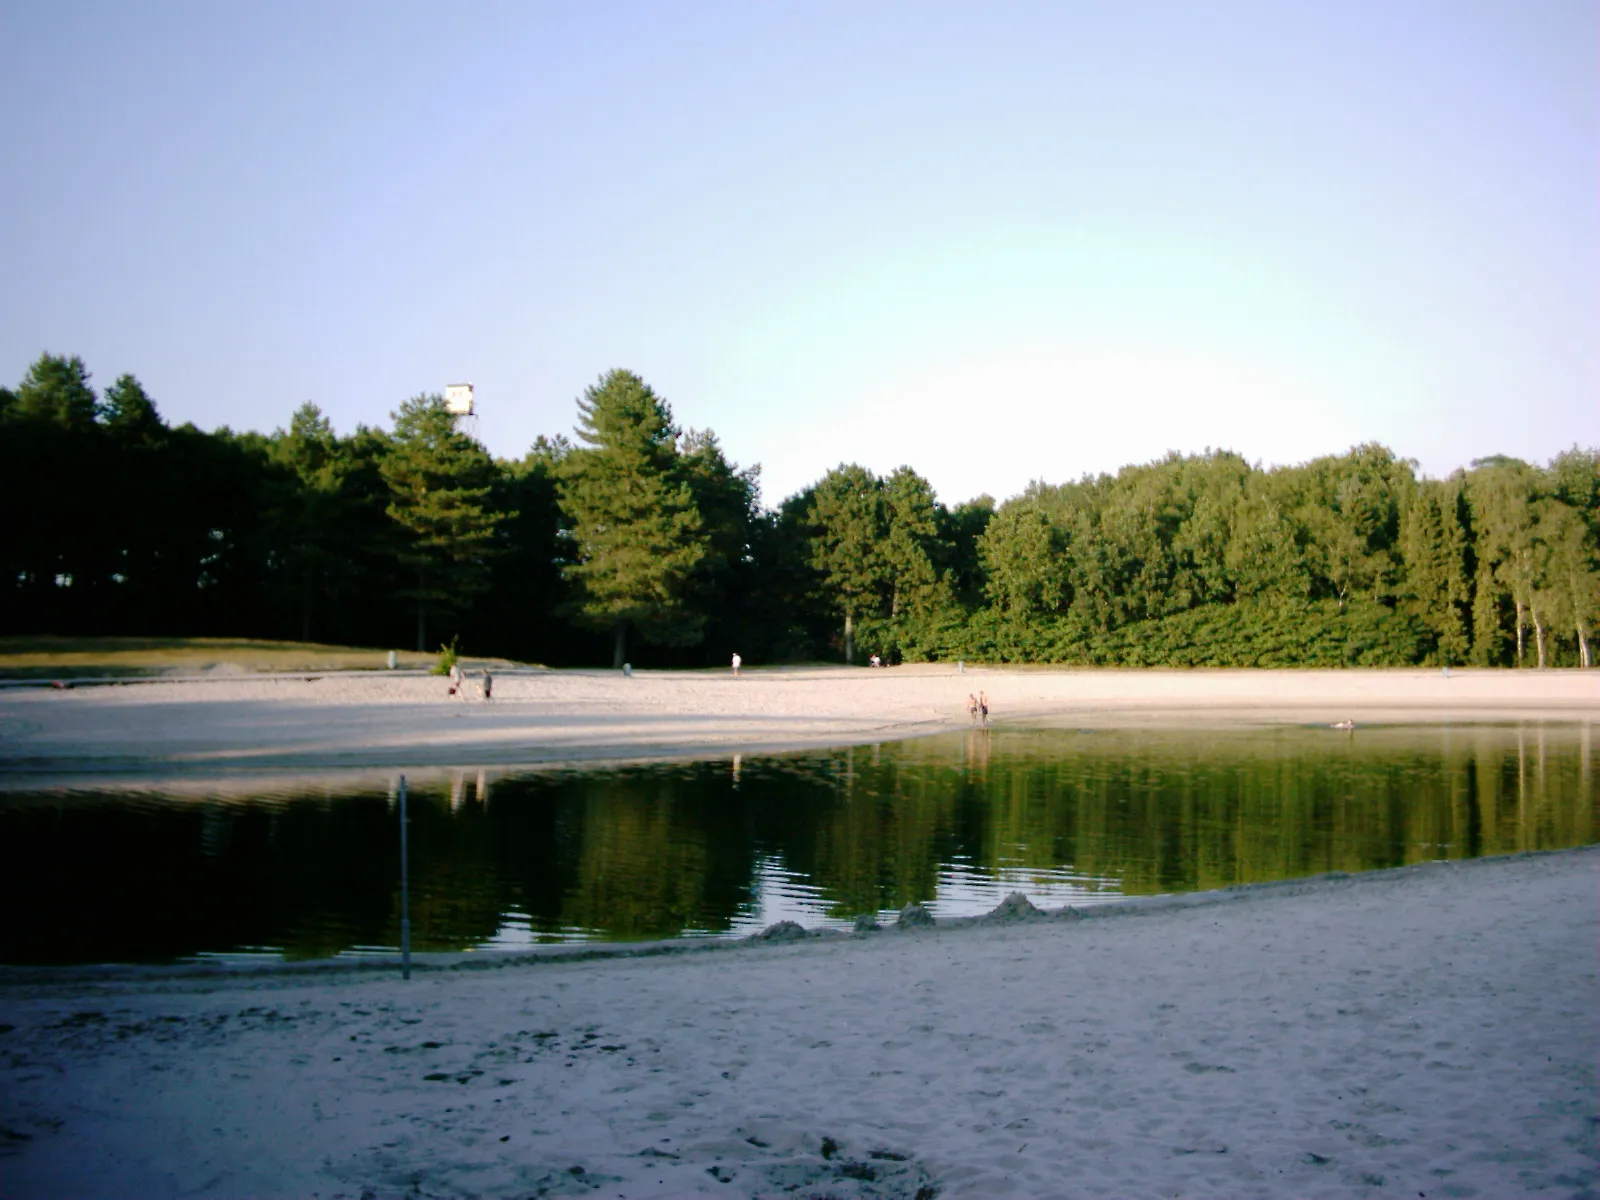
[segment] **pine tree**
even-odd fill
[[[1026,501],[1014,501],[1002,506],[978,541],[986,579],[985,590],[993,604],[1016,616],[1056,613],[1068,599],[1063,536],[1039,507]]]
[[[741,468],[728,460],[712,430],[690,430],[681,440],[678,462],[683,478],[688,483],[707,538],[707,552],[690,584],[691,604],[706,617],[708,635],[718,636],[722,650],[743,645],[749,658],[749,649],[758,645],[766,631],[760,617],[748,609],[755,588],[757,569],[752,550],[762,520],[760,511],[759,466]]]
[[[613,369],[579,399],[578,437],[584,444],[563,458],[559,480],[560,505],[569,522],[574,555],[565,573],[575,589],[574,613],[582,623],[613,631],[613,666],[623,666],[630,627],[646,641],[666,645],[691,645],[701,639],[705,617],[689,603],[693,578],[709,552],[708,539],[677,449],[678,435],[669,406],[636,373]]]
[[[1259,597],[1277,603],[1303,604],[1310,592],[1311,581],[1293,523],[1272,496],[1258,494],[1238,507],[1227,553],[1227,564],[1235,580],[1238,596],[1242,598]]]
[[[939,511],[940,540],[948,549],[951,589],[957,602],[967,611],[981,604],[984,587],[984,573],[979,546],[981,538],[996,515],[995,499],[986,493],[948,510]]]
[[[1402,516],[1401,541],[1405,564],[1405,591],[1412,609],[1433,634],[1440,660],[1447,665],[1465,661],[1470,647],[1466,617],[1469,596],[1467,584],[1465,536],[1458,515],[1458,489],[1455,484],[1423,482]]]
[[[96,396],[89,382],[90,374],[80,356],[65,357],[45,353],[34,363],[16,391],[15,415],[53,423],[74,432],[83,432],[94,428],[98,408]]]
[[[270,454],[280,470],[274,508],[275,530],[286,575],[286,592],[299,615],[299,636],[305,641],[313,637],[313,618],[320,604],[329,611],[352,590],[361,555],[356,539],[365,526],[357,512],[360,502],[352,483],[360,463],[350,442],[337,437],[328,418],[309,400],[294,412],[289,429],[275,433]]]
[[[826,589],[843,615],[845,662],[853,662],[855,620],[878,606],[886,577],[881,547],[887,533],[881,485],[871,471],[851,463],[834,468],[816,485],[808,518],[817,531],[812,542],[812,563],[824,576]]]
[[[931,484],[908,466],[902,466],[882,481],[881,490],[886,530],[881,555],[889,588],[889,614],[892,620],[906,615],[925,616],[938,597],[936,560],[944,557],[945,548],[939,541],[938,505]]]
[[[400,593],[415,604],[418,651],[426,651],[428,615],[452,615],[464,607],[487,585],[487,561],[498,522],[515,514],[495,513],[488,503],[495,466],[482,446],[459,431],[440,394],[423,394],[405,402],[393,416],[395,425],[389,449],[380,466],[392,496],[387,512],[402,532],[399,556],[414,582]]]
[[[166,430],[154,403],[136,377],[125,373],[110,387],[106,389],[99,411],[102,422],[112,436],[126,442],[148,442],[160,439]]]

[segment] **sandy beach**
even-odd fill
[[[0,1197],[880,1196],[924,1200],[937,1196],[1595,1196],[1597,1065],[1600,1060],[1598,849],[1432,865],[1049,914],[781,940],[427,958],[408,982],[388,965],[345,961],[261,968],[0,968]],[[420,676],[232,677],[0,692],[0,789],[171,779],[178,793],[273,774],[460,764],[496,767],[708,755],[903,738],[967,725],[966,696],[983,689],[999,722],[1157,725],[1593,718],[1600,713],[1600,672],[1095,672],[927,668],[687,673],[530,672],[497,678],[493,703],[448,698],[443,680]]]
[[[534,765],[575,761],[710,756],[891,740],[967,726],[967,696],[983,690],[998,724],[1078,720],[1098,724],[1428,721],[1442,719],[1582,718],[1600,715],[1600,671],[1290,671],[966,669],[940,664],[879,670],[812,668],[706,672],[533,671],[497,676],[490,704],[469,684],[470,700],[448,697],[443,678],[377,672],[285,677],[224,676],[57,690],[35,687],[0,690],[0,786],[31,786],[48,775],[155,773],[176,775],[271,769]]]
[[[1596,1185],[1597,939],[1595,849],[1250,888],[1071,919],[1071,915],[584,959],[519,957],[423,967],[412,977],[346,967],[230,974],[0,972],[0,1192],[9,1197],[344,1196],[1063,1196],[1593,1196]]]

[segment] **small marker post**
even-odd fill
[[[401,863],[401,909],[400,934],[402,961],[402,978],[409,981],[411,971],[408,869],[408,819],[406,778],[402,774],[399,785],[400,851]]]

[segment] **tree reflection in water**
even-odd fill
[[[926,901],[942,915],[985,908],[1015,886],[1048,905],[1526,850],[1570,846],[1598,840],[1589,724],[1528,723],[1360,729],[1352,735],[1322,729],[1186,730],[979,729],[902,743],[697,764],[496,776],[478,769],[412,777],[412,936],[419,951],[580,937],[633,940],[746,931],[781,913],[814,925]],[[252,794],[249,784],[148,791],[10,793],[0,800],[0,894],[13,918],[0,927],[0,957],[9,962],[158,960],[260,947],[299,958],[395,945],[399,926],[394,780],[365,780],[344,789],[336,776],[311,791],[302,784]]]

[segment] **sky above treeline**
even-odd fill
[[[577,396],[610,367],[635,369],[670,401],[681,425],[714,429],[734,461],[761,464],[763,497],[773,505],[842,461],[917,468],[949,504],[1214,446],[1280,465],[1378,440],[1438,476],[1493,452],[1540,460],[1600,440],[1600,11],[1591,0],[1045,3],[421,3],[0,0],[0,274],[0,381],[14,386],[41,351],[82,354],[100,386],[134,372],[170,422],[272,431],[310,399],[343,431],[388,423],[400,400],[462,380],[476,384],[482,439],[497,456],[520,457],[538,434],[571,433]]]

